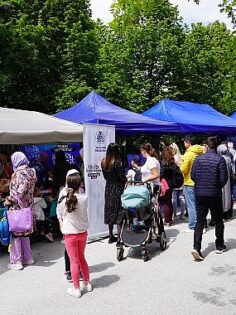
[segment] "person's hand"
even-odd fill
[[[11,203],[6,197],[5,203],[4,201],[4,206],[10,206],[11,204]]]

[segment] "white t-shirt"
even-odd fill
[[[151,169],[156,168],[160,177],[160,165],[160,164],[158,160],[154,157],[148,157],[146,160],[145,164],[141,167],[142,181],[145,181],[151,174]],[[159,185],[160,185],[160,178],[159,176],[154,182],[154,184]]]
[[[88,197],[86,194],[82,193],[75,193],[74,195],[77,197],[78,203],[77,203],[75,211],[71,212],[72,213],[67,212],[65,202],[66,202],[66,198],[62,201],[60,206],[60,210],[59,210],[63,218],[62,226],[61,230],[63,234],[74,234],[81,233],[85,232],[89,228],[87,211],[88,205]]]
[[[127,180],[130,181],[134,181],[134,178],[136,173],[133,169],[129,169],[131,170],[128,170],[127,176]]]
[[[47,207],[47,205],[45,201],[42,197],[34,197],[33,212],[35,216],[36,220],[44,221],[45,219],[45,215],[43,209],[46,209]]]

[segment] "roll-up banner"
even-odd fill
[[[84,155],[84,169],[85,185],[86,193],[88,196],[88,207],[89,225],[90,227],[88,232],[89,234],[89,239],[95,239],[104,236],[108,235],[108,226],[104,224],[104,203],[105,181],[103,175],[102,176],[101,163],[102,159],[106,156],[106,151],[108,146],[111,142],[115,142],[115,126],[111,126],[94,124],[83,124],[83,133]]]

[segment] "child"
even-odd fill
[[[67,293],[74,297],[80,298],[81,294],[79,278],[79,271],[82,271],[84,281],[82,290],[89,292],[91,292],[93,288],[90,282],[89,270],[88,265],[84,256],[84,252],[87,240],[88,218],[87,214],[88,200],[87,195],[79,192],[81,181],[79,173],[71,170],[67,173],[66,180],[66,190],[67,194],[61,197],[59,201],[60,206],[58,210],[60,212],[62,219],[60,220],[61,230],[65,237],[65,245],[70,259],[73,284],[73,288],[68,288]]]
[[[47,208],[47,205],[44,199],[41,195],[40,190],[36,187],[34,191],[34,198],[33,211],[36,221],[36,228],[39,235],[44,237],[51,242],[54,242],[53,236],[48,230],[46,233],[47,227],[46,220],[44,210],[45,209]]]
[[[61,201],[66,197],[67,193],[67,185],[65,182],[65,186],[61,191],[58,198],[58,202],[56,210],[57,218],[59,222],[60,227],[60,231],[62,228],[62,224],[65,214],[64,210],[62,209],[61,208]],[[71,272],[70,267],[70,262],[68,254],[65,247],[64,257],[65,263],[65,277],[67,282],[72,282]],[[79,174],[79,171],[75,169],[72,169],[68,171],[66,177],[73,174]],[[65,244],[65,242],[64,237],[61,243],[64,244]],[[80,192],[82,193],[84,192],[80,187]]]

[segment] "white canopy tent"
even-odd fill
[[[21,110],[5,108],[0,107],[0,144],[37,144],[56,143],[79,142],[83,141],[83,126],[81,125],[70,122],[41,113],[33,111]]]

